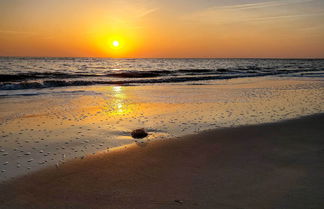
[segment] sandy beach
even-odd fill
[[[324,207],[324,202],[322,198],[324,193],[323,162],[324,114],[317,115],[276,123],[206,131],[195,135],[191,135],[179,138],[129,145],[82,159],[70,161],[58,167],[52,167],[3,183],[0,188],[0,203],[2,209],[39,208],[89,208],[93,209],[110,208],[116,209],[139,208],[143,209],[150,208],[177,208],[264,209],[280,208],[303,209],[308,208],[319,209]]]
[[[211,81],[203,85],[172,84],[168,85],[126,86],[98,86],[72,87],[34,90],[24,90],[22,96],[16,91],[9,92],[12,96],[0,96],[0,182],[67,161],[87,156],[116,147],[134,143],[134,139],[130,135],[131,131],[140,128],[145,128],[150,135],[137,141],[144,142],[179,137],[212,129],[276,122],[287,119],[291,119],[323,112],[324,108],[322,100],[324,89],[322,80],[276,78],[272,77],[263,77],[261,78],[245,78],[220,81]]]

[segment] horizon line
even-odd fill
[[[324,59],[324,57],[106,57],[86,56],[39,56],[15,56],[7,55],[9,56],[1,55],[0,56],[2,58],[92,58],[111,59],[288,59],[286,60],[293,59]]]

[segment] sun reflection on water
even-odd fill
[[[105,112],[109,115],[124,115],[132,113],[133,111],[129,102],[122,86],[114,86],[112,87],[111,88],[111,99],[107,100]]]
[[[113,86],[112,89],[115,94],[120,93],[122,93],[122,86]]]

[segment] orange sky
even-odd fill
[[[288,0],[266,1],[240,0],[186,0],[80,0],[71,0],[67,1],[59,0],[0,0],[0,56],[56,56],[63,57],[68,56],[85,57],[279,57],[283,58],[298,57],[307,57],[324,58],[324,3],[320,0]],[[112,47],[111,43],[116,40],[120,42],[120,47]]]

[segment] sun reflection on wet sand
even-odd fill
[[[116,91],[116,94],[119,93],[123,92],[122,91],[122,86],[113,86],[112,89],[115,93]]]
[[[130,105],[128,100],[127,102],[127,97],[126,95],[123,91],[123,87],[121,86],[113,86],[111,89],[112,94],[111,98],[106,101],[106,105],[104,109],[103,110],[105,111],[106,115],[124,115],[129,114],[133,112],[131,103]]]

